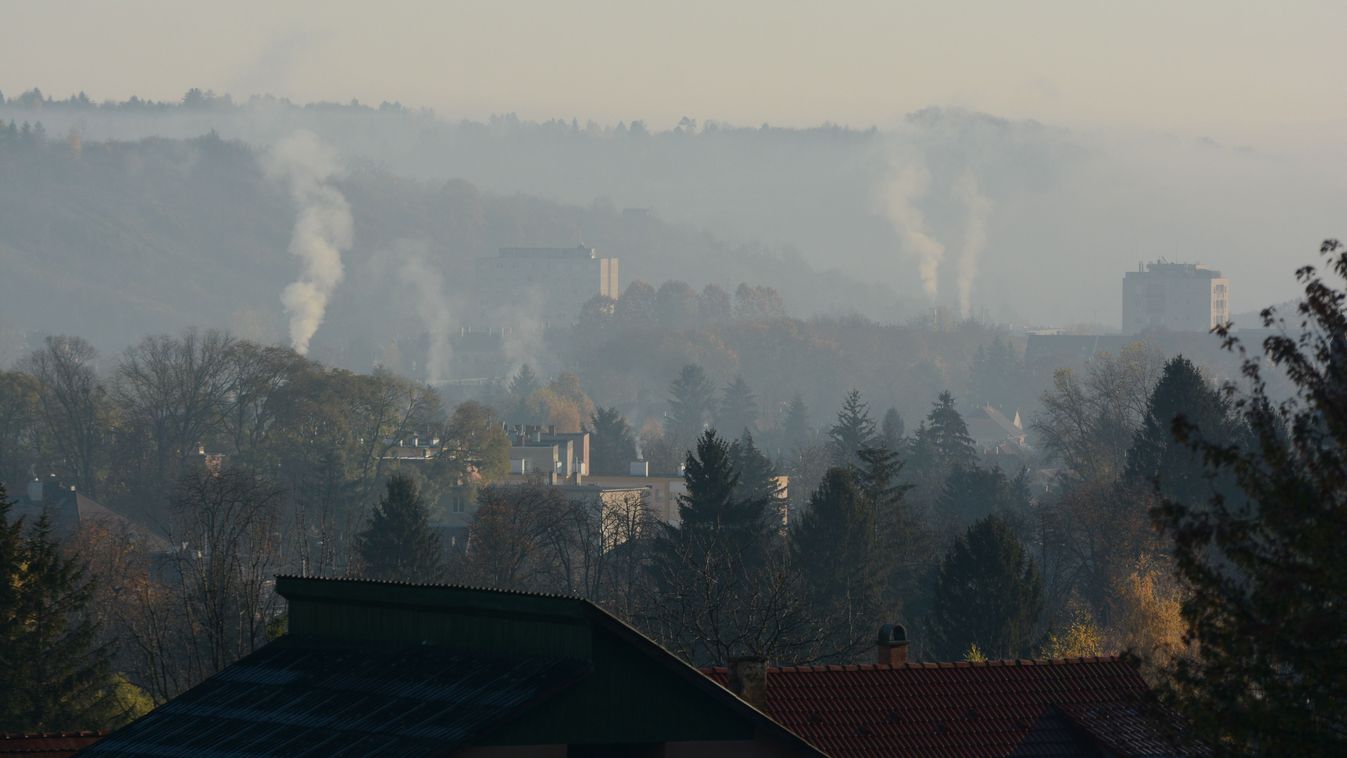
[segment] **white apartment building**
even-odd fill
[[[1220,272],[1199,264],[1159,261],[1137,266],[1139,270],[1126,273],[1123,280],[1122,303],[1122,331],[1127,335],[1156,330],[1176,332],[1207,332],[1217,325],[1229,320],[1229,282]]]

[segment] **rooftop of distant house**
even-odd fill
[[[907,663],[905,642],[886,642],[882,630],[878,653],[883,664],[767,667],[757,705],[773,719],[835,758],[883,755],[998,756],[1068,756],[1083,755],[1138,756],[1181,755],[1195,753],[1170,737],[1178,722],[1161,712],[1135,664],[1116,656],[1037,660],[1002,660],[948,663]],[[725,687],[742,687],[728,667],[704,669],[705,674]]]

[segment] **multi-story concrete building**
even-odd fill
[[[1138,271],[1126,273],[1123,281],[1122,330],[1126,335],[1155,330],[1177,332],[1207,332],[1215,326],[1229,320],[1228,281],[1220,272],[1198,264],[1176,263],[1159,261],[1138,266]]]
[[[501,325],[514,323],[522,316],[545,323],[568,324],[576,320],[584,303],[599,294],[616,299],[620,294],[618,258],[600,257],[594,248],[580,245],[572,248],[531,247],[501,248],[495,257],[479,259],[477,266],[477,316],[480,325]]]

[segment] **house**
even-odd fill
[[[821,756],[816,748],[592,603],[578,598],[449,586],[285,576],[277,578],[276,590],[289,602],[289,632],[86,750],[85,755],[419,756],[423,755],[579,757],[634,756]]]
[[[61,485],[53,475],[45,481],[36,477],[28,483],[24,493],[14,498],[14,506],[10,512],[11,520],[23,519],[30,527],[45,513],[49,520],[54,534],[61,539],[72,539],[84,525],[98,524],[108,528],[125,528],[137,537],[150,539],[159,550],[167,546],[157,537],[153,536],[124,517],[70,486]]]
[[[768,667],[759,659],[742,659],[730,666],[703,670],[711,679],[734,690],[785,727],[834,758],[889,755],[936,755],[950,758],[996,756],[1173,756],[1202,752],[1176,743],[1156,719],[1164,719],[1134,664],[1114,656],[1061,659],[909,664],[906,659],[907,643],[901,626],[886,626],[881,630],[875,664],[783,667]]]
[[[979,451],[984,453],[1006,453],[1025,450],[1027,434],[1018,410],[1010,418],[992,405],[983,405],[976,408],[964,418],[969,434]]]

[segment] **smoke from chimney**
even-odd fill
[[[978,273],[980,257],[987,241],[986,225],[992,204],[980,192],[978,181],[971,170],[965,170],[955,187],[955,192],[966,207],[966,218],[958,267],[958,294],[961,317],[966,318],[971,316],[971,295],[973,285]]]
[[[339,170],[335,153],[310,132],[300,129],[276,145],[264,167],[269,177],[285,182],[298,211],[288,251],[302,262],[301,276],[282,291],[281,300],[290,320],[289,330],[292,347],[301,355],[307,354],[312,337],[323,320],[329,298],[344,276],[341,254],[353,244],[353,222],[349,205],[343,195],[328,182]]]
[[[914,203],[925,194],[930,181],[930,173],[923,164],[906,165],[889,179],[885,193],[885,213],[900,239],[905,250],[909,250],[917,257],[919,274],[923,288],[928,298],[934,301],[938,295],[939,271],[946,248],[927,231],[925,215]]]
[[[413,291],[417,314],[427,332],[429,343],[426,365],[427,381],[435,383],[447,378],[452,349],[450,341],[452,326],[452,315],[445,293],[443,278],[438,270],[427,263],[423,257],[413,253],[406,256],[399,272],[402,284]]]

